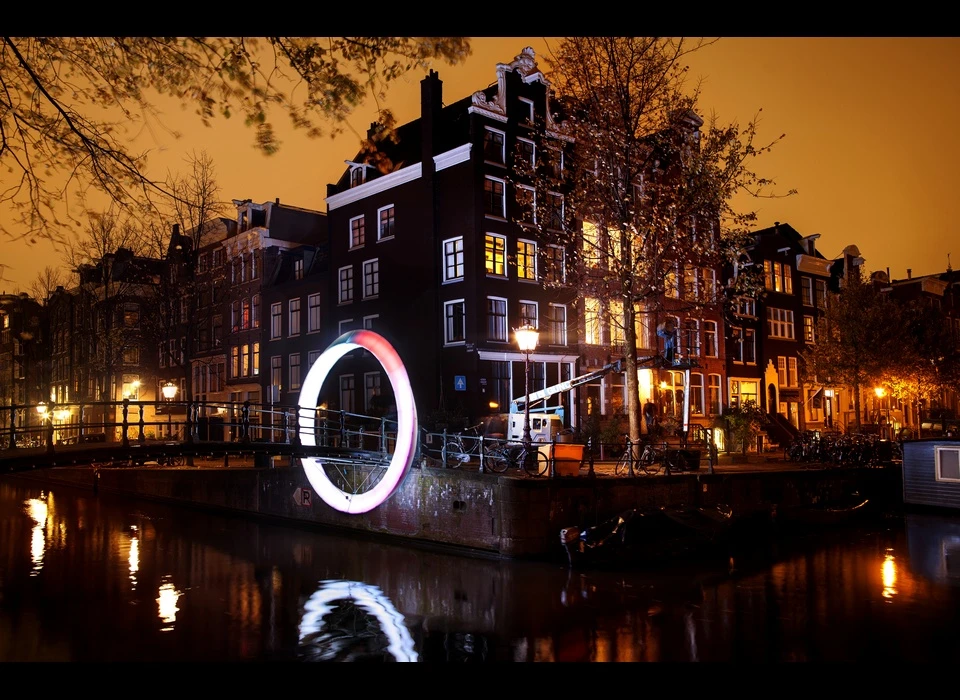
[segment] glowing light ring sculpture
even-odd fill
[[[377,484],[368,491],[356,494],[344,491],[330,481],[319,458],[305,457],[301,460],[307,477],[316,493],[330,506],[342,512],[353,514],[368,512],[388,499],[400,484],[411,467],[415,451],[418,426],[416,408],[408,376],[399,356],[387,340],[375,332],[366,329],[346,332],[335,340],[320,356],[310,368],[301,386],[298,421],[298,428],[301,444],[308,446],[316,446],[316,407],[322,385],[332,368],[343,355],[360,348],[368,350],[384,368],[392,386],[398,414],[398,425],[394,453],[385,474]]]
[[[373,614],[380,624],[380,628],[388,640],[388,650],[398,662],[414,662],[418,660],[415,644],[404,622],[404,616],[397,610],[390,600],[378,587],[360,582],[348,580],[323,580],[317,591],[313,593],[304,606],[304,614],[301,621],[299,638],[302,644],[308,635],[317,634],[324,629],[324,617],[333,611],[333,603],[343,600],[352,600],[360,607]]]

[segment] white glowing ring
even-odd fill
[[[316,493],[330,506],[340,511],[353,514],[368,512],[388,499],[400,484],[412,465],[415,450],[418,427],[416,408],[408,376],[399,355],[386,339],[371,330],[356,330],[345,333],[338,338],[322,353],[309,370],[301,386],[298,421],[300,440],[304,446],[316,446],[316,409],[321,387],[332,368],[343,355],[359,348],[367,349],[384,368],[392,386],[398,413],[398,425],[394,452],[389,466],[380,481],[370,490],[356,494],[344,491],[329,480],[319,458],[305,457],[301,459],[307,477]]]
[[[380,624],[380,628],[388,640],[388,650],[398,662],[414,662],[418,660],[415,643],[404,622],[405,618],[395,607],[390,600],[378,587],[360,582],[347,580],[322,581],[317,591],[313,593],[304,605],[304,614],[301,621],[299,637],[301,644],[308,635],[316,634],[324,628],[324,617],[332,611],[332,603],[341,600],[352,600],[361,607],[374,615]]]

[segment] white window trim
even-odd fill
[[[536,315],[536,322],[534,326],[539,329],[540,327],[540,321],[539,304],[537,301],[528,299],[519,299],[518,302],[518,309],[521,309],[523,305],[531,305],[534,307]],[[518,321],[522,321],[522,315],[518,313]]]
[[[519,97],[519,102],[528,105],[528,113],[524,115],[524,121],[533,124],[535,115],[534,104],[532,100],[524,97]]]
[[[485,128],[485,133],[488,132],[497,133],[502,137],[500,159],[499,161],[491,161],[486,158],[486,142],[484,139],[484,153],[485,161],[502,165],[506,164],[506,145],[507,137],[506,132],[487,126]]]
[[[361,266],[362,274],[361,299],[365,300],[370,299],[375,299],[379,297],[380,281],[379,258],[375,258],[364,261]],[[376,264],[377,284],[377,292],[373,294],[367,295],[367,277],[368,267],[373,264]]]
[[[530,284],[539,283],[540,278],[539,269],[539,253],[537,241],[532,239],[518,238],[517,243],[518,249],[520,244],[531,244],[533,247],[532,257],[533,263],[533,270],[534,274],[533,278],[521,277],[519,273],[519,250],[517,250],[518,266],[518,272],[517,277],[518,281]]]
[[[441,245],[442,263],[442,280],[444,284],[449,283],[464,281],[465,269],[465,249],[463,236],[455,236],[442,241]],[[460,240],[461,248],[460,255],[464,257],[464,261],[462,265],[464,271],[464,275],[457,277],[447,277],[447,272],[448,266],[447,264],[448,254],[446,250],[448,244]],[[456,256],[455,252],[453,255]]]
[[[377,242],[394,239],[395,233],[388,236],[382,236],[381,219],[381,213],[386,210],[391,209],[395,209],[395,204],[390,204],[385,206],[378,208],[376,217],[377,231]],[[396,216],[394,210],[394,226]]]
[[[551,310],[550,316],[551,330],[551,345],[566,346],[568,343],[568,324],[567,305],[565,304],[549,303],[548,305]],[[557,340],[553,335],[556,329],[555,316],[553,312],[553,308],[562,308],[564,317],[562,337],[558,343]]]
[[[353,323],[353,317],[348,319],[343,319],[338,322],[338,336],[343,334],[348,330],[350,330],[349,325]]]
[[[508,241],[506,235],[489,232],[486,232],[484,236],[484,257],[486,252],[486,238],[491,237],[496,239],[500,239],[503,243],[502,251],[503,255],[503,273],[501,274],[494,271],[486,271],[486,262],[484,259],[485,269],[485,274],[489,277],[493,277],[499,279],[508,279],[508,258],[507,245]]]
[[[484,211],[485,216],[489,216],[504,219],[506,218],[507,183],[505,179],[488,175],[483,179],[501,183],[503,187],[503,195],[501,199],[501,210],[499,214],[494,214]]]
[[[338,304],[341,305],[349,304],[353,302],[355,294],[355,278],[353,281],[353,286],[350,292],[350,297],[345,299],[343,295],[344,293],[341,285],[342,281],[342,272],[348,269],[352,271],[353,265],[347,265],[338,268],[337,277],[337,288]]]
[[[506,343],[510,343],[509,333],[510,329],[509,316],[509,305],[508,298],[489,295],[487,297],[488,301],[492,300],[502,302],[504,310],[504,317],[503,339],[496,339],[488,338],[488,342],[494,342],[498,343],[502,342]]]
[[[348,225],[348,250],[353,250],[361,248],[365,245],[366,232],[365,231],[365,220],[364,223],[364,243],[353,244],[353,223],[358,220],[364,220],[364,214],[350,218]]]
[[[307,306],[307,334],[312,334],[321,332],[323,327],[323,311],[321,294],[319,293],[309,294],[307,298],[308,303]],[[311,299],[315,299],[319,302],[317,306],[320,312],[320,318],[316,329],[311,329]]]
[[[536,166],[537,157],[536,144],[532,139],[518,137],[517,139],[518,143],[524,143],[528,144],[532,147],[531,158],[531,162],[527,164],[532,167]],[[532,111],[532,105],[531,108]]]
[[[288,300],[288,333],[287,337],[296,337],[301,334],[302,308],[300,305],[300,297],[296,297]],[[292,332],[293,321],[296,316],[297,322],[297,332]],[[297,308],[296,312],[293,311],[292,306],[293,302],[297,302]]]
[[[519,200],[519,190],[527,191],[530,195],[530,200],[529,204],[531,216],[531,220],[528,222],[526,221],[522,222],[534,225],[537,225],[537,201],[535,188],[531,186],[523,184],[516,184],[518,202]],[[526,207],[527,203],[522,206]]]
[[[942,459],[941,454],[945,452],[960,453],[960,447],[957,447],[944,445],[935,447],[935,477],[936,481],[941,482],[960,483],[960,478],[955,479],[950,477],[943,477],[941,471]],[[959,460],[960,458],[960,454],[957,454]]]
[[[466,329],[466,308],[465,299],[461,298],[462,299],[455,299],[444,302],[442,321],[443,323],[443,337],[445,346],[456,346],[465,344],[465,338],[462,340],[449,340],[447,334],[448,329],[447,324],[447,308],[454,305],[462,305],[464,309],[464,336]]]

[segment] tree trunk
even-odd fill
[[[624,310],[626,357],[626,371],[627,408],[630,442],[637,445],[641,439],[642,412],[639,396],[639,386],[637,358],[636,325],[635,321],[636,313],[633,303],[628,300],[624,302]]]

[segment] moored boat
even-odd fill
[[[726,504],[712,507],[697,507],[677,506],[629,509],[595,526],[584,529],[574,526],[561,529],[561,540],[571,568],[634,568],[674,558],[722,551],[734,520],[732,511]]]

